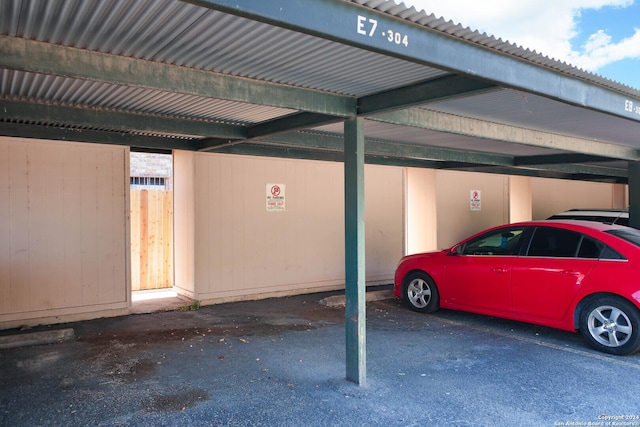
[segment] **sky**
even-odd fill
[[[587,71],[640,90],[640,0],[449,0],[403,0],[405,4],[463,26],[537,52]]]

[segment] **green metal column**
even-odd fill
[[[352,381],[360,385],[364,385],[366,381],[366,326],[365,281],[365,249],[364,194],[364,118],[359,118],[345,120],[344,131],[345,198],[345,220],[346,306],[345,318],[346,338],[346,370],[347,380]]]
[[[628,166],[628,183],[629,187],[628,191],[629,195],[629,226],[636,228],[640,228],[640,162],[629,161]]]

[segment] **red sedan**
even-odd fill
[[[596,349],[611,354],[622,355],[636,352],[640,347],[640,231],[627,227],[584,221],[554,221],[525,222],[498,226],[472,236],[446,250],[405,256],[400,262],[395,273],[395,295],[407,302],[410,308],[416,311],[430,313],[442,308],[465,311],[537,324],[574,332],[579,330],[588,343]]]

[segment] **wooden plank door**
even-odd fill
[[[173,286],[173,191],[159,190],[134,190],[130,191],[131,197],[131,229],[132,291],[140,290],[169,288]]]

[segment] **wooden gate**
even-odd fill
[[[160,190],[132,190],[130,191],[131,209],[131,252],[132,290],[139,290],[169,288],[173,286],[173,196],[172,191]]]

